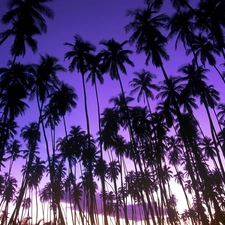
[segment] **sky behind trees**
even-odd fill
[[[40,55],[48,54],[59,58],[59,62],[68,70],[70,60],[64,60],[65,53],[69,51],[69,47],[62,44],[66,42],[72,43],[74,41],[73,36],[78,33],[85,41],[89,41],[95,45],[97,54],[103,47],[99,42],[113,38],[120,43],[129,39],[131,33],[126,33],[124,27],[131,21],[131,17],[126,16],[126,11],[130,9],[142,8],[145,6],[144,1],[138,0],[98,0],[94,1],[88,0],[67,0],[63,2],[60,0],[56,0],[48,4],[53,10],[55,14],[54,20],[47,20],[48,33],[37,37],[38,45],[38,50],[35,55],[28,48],[25,57],[18,57],[16,61],[24,63],[38,63],[40,59]],[[68,71],[58,73],[59,78],[74,87],[78,96],[77,107],[70,113],[66,116],[66,120],[68,128],[72,125],[80,125],[82,130],[86,130],[86,125],[81,75],[76,71],[71,73]],[[131,88],[128,83],[134,78],[134,72],[139,71],[144,68],[157,75],[155,83],[162,81],[164,77],[160,69],[156,69],[149,61],[149,65],[145,65],[146,56],[142,53],[137,55],[135,52],[135,46],[128,43],[125,48],[134,51],[130,58],[134,63],[135,67],[126,65],[127,75],[121,74],[121,78],[124,86],[125,93],[129,95]],[[166,48],[170,56],[170,60],[164,63],[168,75],[179,75],[177,69],[181,66],[190,62],[193,56],[186,56],[181,42],[175,52],[175,40],[170,40]],[[119,83],[110,79],[108,74],[104,74],[104,85],[98,84],[101,112],[107,107],[114,106],[108,102],[111,97],[116,97],[121,92]],[[87,102],[90,120],[90,127],[91,133],[95,138],[98,131],[98,119],[94,88],[89,81],[87,84]],[[38,119],[38,110],[35,102],[28,102],[30,107],[25,116],[20,116],[17,120],[21,127]],[[207,83],[214,85],[215,89],[221,91],[221,103],[225,100],[223,92],[224,88],[224,84],[216,72],[213,67],[207,67],[211,70],[207,75],[208,79]],[[0,67],[5,67],[8,60],[13,59],[10,55],[10,47],[14,38],[10,37],[0,47],[1,54],[0,59]],[[198,119],[202,128],[206,134],[210,136],[210,129],[208,119],[204,108],[200,107],[198,110],[194,110],[196,118]],[[171,15],[175,12],[171,5],[170,1],[166,1],[161,11]],[[8,10],[6,6],[7,1],[5,0],[0,2],[0,17]],[[65,133],[62,122],[57,131],[57,137],[63,137]],[[42,157],[46,157],[45,144],[41,143],[39,149]],[[220,65],[223,61],[220,56],[217,63],[220,69],[224,69]],[[160,100],[155,100],[151,106],[153,110]],[[0,31],[4,31],[7,27],[0,23]],[[128,168],[134,169],[133,164],[128,164]],[[19,159],[17,162],[18,166],[24,161]],[[195,6],[195,1],[192,0],[190,5]],[[143,99],[138,105],[144,106]],[[165,35],[169,33],[165,30],[161,32]],[[137,105],[136,101],[130,105]],[[125,136],[128,140],[128,135],[126,132]],[[18,179],[20,179],[20,173],[18,173]],[[9,170],[6,166],[5,171]],[[16,172],[16,166],[13,171]],[[199,104],[199,100],[195,101]],[[179,202],[181,206],[183,202]],[[100,181],[98,183],[100,187]]]

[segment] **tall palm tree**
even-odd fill
[[[5,147],[7,143],[8,135],[10,129],[9,125],[14,122],[15,119],[20,115],[24,115],[27,108],[29,108],[28,104],[23,100],[26,98],[26,92],[25,92],[19,87],[10,86],[2,92],[0,97],[1,101],[0,105],[0,109],[2,109],[2,114],[0,117],[1,126],[0,129],[1,138],[0,147],[0,163],[2,162],[5,152]],[[16,91],[17,95],[14,95]]]
[[[34,82],[33,81],[32,91],[30,97],[30,99],[36,98],[39,114],[39,119],[38,126],[41,125],[44,139],[46,147],[47,156],[49,169],[50,169],[50,176],[51,182],[54,186],[54,169],[52,166],[50,152],[49,144],[44,124],[43,117],[43,110],[46,102],[49,96],[52,92],[56,90],[57,86],[60,82],[57,73],[61,72],[65,72],[66,70],[59,62],[58,58],[47,54],[45,56],[41,56],[40,62],[37,64],[33,64],[32,67],[32,71]],[[56,211],[55,204],[53,204],[54,211],[54,215],[56,218]],[[54,199],[51,200],[54,202]]]
[[[87,81],[91,80],[91,82],[95,89],[95,92],[97,104],[98,117],[99,133],[100,154],[100,156],[99,163],[103,162],[103,155],[102,136],[101,126],[100,117],[100,107],[98,91],[97,84],[97,79],[101,85],[104,81],[100,61],[101,63],[101,58],[100,54],[96,54],[98,55],[91,55],[88,57],[88,61],[87,72],[88,72]],[[103,200],[104,218],[104,222],[106,225],[108,224],[106,208],[105,184],[104,175],[102,174],[100,174],[101,183],[102,185]]]
[[[193,65],[188,65],[181,68],[181,71],[185,72],[189,71],[190,67],[192,71],[191,75],[190,73],[186,73],[191,79],[192,81],[196,80],[193,84],[190,80],[189,87],[189,89],[191,89],[192,94],[200,97],[200,103],[203,104],[206,110],[209,121],[211,134],[213,139],[221,171],[224,177],[224,170],[219,151],[217,144],[219,141],[213,121],[209,110],[210,108],[214,109],[217,104],[217,102],[220,98],[219,97],[219,92],[214,89],[212,85],[208,86],[203,79],[207,77],[203,74],[208,70],[201,68],[203,67],[197,67],[197,68]],[[212,190],[213,186],[207,183],[208,188],[207,189],[211,199],[214,205],[216,214],[220,219],[222,222],[223,218],[220,209],[217,204],[217,200],[216,200]],[[201,178],[205,181],[203,182],[208,182],[209,177],[207,177],[203,171],[203,169],[199,169],[199,171]],[[200,161],[198,154],[196,154],[196,151],[193,151],[195,157],[198,163],[198,166],[202,166]],[[205,170],[208,170],[204,167],[201,167]]]
[[[50,19],[54,19],[54,14],[51,8],[50,8],[45,4],[53,0],[44,0],[40,1],[36,0],[32,1],[18,0],[13,0],[8,3],[9,11],[2,16],[1,22],[6,25],[12,25],[6,31],[2,32],[0,36],[1,36],[0,45],[10,36],[14,36],[14,40],[13,44],[11,48],[11,52],[14,57],[13,63],[15,62],[15,58],[20,55],[24,56],[26,52],[26,44],[31,48],[33,52],[37,52],[37,41],[34,39],[34,35],[39,35],[47,32],[47,27],[46,22],[44,16]]]
[[[30,92],[32,80],[32,75],[30,72],[30,66],[21,64],[22,63],[17,63],[13,65],[11,61],[8,60],[7,67],[0,68],[0,82],[1,102],[0,106],[3,110],[1,117],[1,127],[0,131],[2,139],[1,143],[0,158],[0,162],[3,154],[2,150],[6,144],[7,141],[5,136],[7,133],[7,128],[6,124],[11,121],[12,122],[20,115],[24,115],[25,111],[29,106],[25,101]],[[15,91],[19,93],[15,96]]]
[[[87,78],[86,80],[87,82],[90,80],[95,89],[96,100],[97,102],[98,120],[99,130],[100,140],[100,144],[101,158],[103,154],[102,148],[101,133],[100,115],[100,107],[98,91],[97,84],[97,80],[101,83],[99,84],[103,84],[104,80],[100,62],[101,62],[101,58],[99,54],[95,55],[90,54],[88,58],[87,72],[88,72]]]
[[[13,224],[17,219],[22,202],[28,183],[28,179],[33,161],[34,160],[36,155],[35,154],[38,146],[38,142],[40,142],[40,133],[38,124],[35,122],[31,123],[30,122],[29,126],[27,125],[21,129],[21,136],[27,143],[28,152],[27,157],[27,163],[26,168],[22,182],[20,191],[16,204],[16,206],[12,214],[10,219],[9,224]]]
[[[138,92],[137,100],[139,103],[142,95],[144,99],[144,102],[147,101],[147,103],[150,113],[151,111],[150,104],[148,99],[151,98],[153,101],[154,97],[154,96],[151,89],[155,90],[159,90],[158,86],[157,85],[152,83],[152,80],[157,77],[155,76],[157,75],[153,74],[150,72],[143,69],[142,68],[141,72],[134,72],[134,73],[136,77],[134,78],[129,82],[130,86],[134,88],[130,93],[132,95],[137,92]]]
[[[88,63],[88,59],[91,53],[95,51],[95,46],[89,42],[88,41],[84,41],[81,36],[75,34],[74,38],[74,42],[73,44],[66,42],[63,45],[68,46],[72,49],[66,53],[64,58],[69,60],[71,59],[70,65],[69,66],[69,70],[70,72],[74,72],[74,70],[77,70],[80,74],[81,72],[83,90],[84,96],[84,102],[86,119],[87,127],[87,132],[89,136],[90,134],[90,128],[88,112],[87,99],[85,82],[85,78],[84,77],[87,70]]]
[[[200,25],[201,23],[201,28],[203,28],[212,38],[214,43],[220,50],[225,60],[225,55],[224,48],[225,44],[224,33],[225,23],[224,21],[225,17],[223,12],[225,9],[225,5],[224,1],[220,0],[210,1],[203,0],[198,2],[198,8],[199,20]]]

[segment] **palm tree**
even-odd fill
[[[102,71],[101,70],[101,63],[100,65],[101,58],[100,54],[94,55],[91,54],[88,58],[87,73],[88,71],[87,81],[91,80],[93,87],[94,85],[97,104],[98,116],[99,134],[100,154],[101,159],[99,160],[103,161],[103,154],[102,139],[102,135],[100,117],[100,107],[98,91],[97,84],[97,80],[101,83],[99,84],[103,84],[104,80],[102,75],[103,75]],[[104,221],[106,225],[108,224],[106,208],[105,188],[105,185],[104,176],[100,176],[101,180],[103,197],[104,217]]]
[[[2,202],[5,202],[5,210],[4,210],[7,216],[9,208],[9,204],[13,199],[15,195],[17,186],[17,182],[16,178],[9,176],[6,172],[5,177],[5,187],[2,195],[2,199],[0,204],[1,206]],[[1,221],[1,225],[5,224],[3,223],[7,224],[7,218],[3,217]]]
[[[88,60],[87,70],[88,74],[86,81],[92,80],[91,81],[91,82],[95,89],[95,93],[96,97],[98,114],[99,136],[100,134],[100,142],[101,158],[102,156],[102,150],[101,133],[100,116],[100,107],[98,91],[97,84],[97,80],[101,83],[99,84],[103,84],[104,80],[102,75],[103,75],[100,64],[101,58],[99,54],[95,55],[91,55],[93,54],[89,55]]]
[[[125,41],[121,43],[120,43],[116,41],[112,38],[113,39],[100,41],[100,44],[104,46],[106,49],[101,50],[99,54],[102,59],[102,69],[103,73],[109,73],[110,76],[113,81],[115,79],[119,81],[120,86],[123,97],[125,98],[125,94],[121,79],[119,72],[119,69],[122,73],[127,74],[127,73],[126,69],[124,65],[125,63],[133,67],[134,63],[129,59],[129,55],[132,54],[132,50],[124,50],[123,48],[128,42],[129,41]]]
[[[184,147],[181,142],[181,139],[178,137],[176,138],[173,136],[167,138],[167,150],[169,150],[168,157],[169,163],[173,165],[175,169],[176,173],[174,176],[177,181],[181,186],[185,197],[188,208],[189,210],[191,207],[190,202],[188,198],[187,194],[185,190],[183,176],[184,178],[184,174],[180,171],[178,169],[178,165],[179,165],[181,160]]]
[[[34,160],[36,155],[35,155],[38,144],[39,141],[40,143],[40,133],[38,124],[35,122],[31,123],[30,122],[29,126],[27,125],[21,129],[21,136],[27,143],[28,152],[27,157],[27,163],[26,168],[22,182],[20,191],[16,204],[16,206],[12,214],[10,219],[9,224],[13,224],[16,220],[18,216],[20,208],[28,183],[30,171],[32,171],[31,168],[33,161]]]
[[[7,66],[8,67],[4,67],[0,68],[0,77],[1,93],[9,87],[12,86],[16,88],[21,88],[22,92],[27,94],[28,95],[30,91],[32,82],[33,81],[32,78],[31,68],[29,64],[25,64],[17,63],[12,64],[12,61],[8,61]]]
[[[38,216],[38,187],[41,181],[43,176],[46,169],[45,163],[46,163],[45,161],[40,159],[40,157],[36,157],[34,162],[32,164],[31,169],[32,173],[29,174],[28,183],[28,185],[30,189],[34,188],[35,189],[36,207],[36,222],[37,224]]]
[[[225,26],[225,17],[224,15],[225,5],[224,1],[220,0],[214,1],[209,1],[203,0],[205,1],[200,1],[198,5],[198,11],[197,11],[199,15],[199,23],[201,24],[201,28],[203,28],[212,38],[214,43],[220,50],[225,60],[224,46],[225,46],[224,32],[223,30]]]
[[[32,199],[30,197],[26,197],[28,198],[23,199],[22,206],[23,210],[21,214],[23,214],[21,216],[21,220],[25,219],[23,218],[24,216],[24,211],[27,210],[27,217],[29,217],[29,208],[30,208],[32,204]]]
[[[118,161],[113,161],[109,162],[109,165],[107,170],[106,177],[107,178],[112,182],[113,182],[115,195],[116,201],[116,224],[119,225],[120,223],[120,218],[119,211],[120,211],[118,202],[117,198],[118,200],[118,195],[117,180],[121,170],[121,166]]]
[[[49,95],[54,91],[56,87],[60,82],[57,76],[58,71],[59,72],[64,72],[67,70],[60,64],[59,63],[59,59],[56,57],[47,54],[44,56],[41,55],[39,64],[33,64],[32,66],[32,70],[34,82],[32,88],[31,99],[35,97],[36,97],[39,111],[41,118],[41,112],[43,108],[44,104],[44,103]]]
[[[2,109],[2,114],[0,118],[1,125],[0,132],[2,139],[1,137],[0,148],[0,163],[2,162],[5,152],[5,147],[7,143],[8,136],[9,130],[9,125],[13,123],[15,119],[16,118],[20,115],[24,115],[25,111],[29,107],[27,103],[26,104],[24,100],[26,97],[26,93],[21,88],[12,86],[9,86],[8,88],[4,90],[1,94],[1,98],[0,109]],[[16,91],[17,95],[14,95]]]
[[[162,58],[169,61],[169,55],[166,53],[165,48],[167,41],[166,37],[162,35],[160,29],[166,26],[164,25],[169,19],[167,15],[163,14],[157,15],[155,17],[156,12],[150,8],[146,8],[144,9],[139,9],[127,12],[127,16],[133,17],[133,21],[129,23],[129,24],[125,26],[125,31],[128,32],[133,31],[133,34],[130,36],[129,41],[131,44],[135,44],[136,49],[136,53],[144,52],[146,56],[146,60],[145,62],[147,66],[151,58],[152,60],[152,64],[157,67],[161,67],[166,80],[168,77],[163,66]]]
[[[105,177],[106,175],[108,166],[105,160],[100,156],[96,161],[94,164],[94,173],[99,179],[100,177],[102,188],[102,194],[103,206],[104,220],[104,224],[108,224],[107,212],[106,197]]]
[[[191,49],[193,53],[192,45],[192,41],[195,29],[196,29],[196,25],[193,16],[194,18],[194,15],[192,11],[180,11],[173,14],[172,17],[166,25],[167,29],[170,31],[168,37],[170,39],[172,39],[176,34],[177,36],[175,43],[175,48],[176,50],[179,41],[181,41],[182,42],[185,49],[189,46],[191,46]]]
[[[206,154],[204,154],[207,159],[210,158],[213,162],[215,167],[219,170],[217,163],[215,159],[216,155],[216,149],[213,142],[211,138],[205,136],[202,140],[200,140],[199,144],[201,148],[204,152]]]
[[[198,122],[196,120],[193,115],[194,114],[181,114],[180,109],[179,110],[178,106],[180,103],[180,97],[181,91],[185,90],[184,89],[182,84],[177,86],[178,90],[174,89],[176,85],[174,86],[175,83],[180,82],[181,78],[177,79],[176,78],[174,79],[169,80],[169,82],[164,81],[165,85],[164,89],[168,91],[163,91],[157,96],[161,96],[167,104],[172,105],[173,112],[177,116],[178,122],[177,127],[180,127],[177,131],[181,137],[186,151],[185,152],[186,166],[189,174],[193,183],[194,190],[199,203],[198,204],[198,211],[201,217],[202,221],[205,221],[206,224],[208,220],[205,214],[202,210],[202,204],[200,196],[198,192],[198,184],[196,180],[195,174],[197,170],[197,168],[193,171],[192,165],[193,165],[191,153],[192,152],[198,160],[199,164],[197,165],[199,169],[202,166],[199,157],[200,152],[196,145],[196,140],[198,136],[197,129]],[[170,93],[169,95],[167,94]]]
[[[78,97],[77,96],[73,87],[68,84],[65,84],[63,81],[58,88],[57,86],[56,92],[55,90],[50,96],[49,95],[50,99],[49,104],[56,110],[59,116],[62,116],[65,130],[65,134],[67,135],[66,123],[65,118],[66,113],[72,111],[72,108],[75,108],[77,105],[76,101]]]
[[[203,104],[206,110],[209,121],[211,132],[215,147],[216,147],[217,151],[217,155],[219,162],[221,170],[224,173],[223,165],[221,159],[218,148],[217,143],[219,139],[216,133],[215,127],[213,123],[209,109],[210,108],[214,109],[217,104],[217,100],[218,102],[220,98],[219,96],[219,92],[215,90],[213,86],[211,85],[208,86],[204,80],[208,79],[207,78],[205,74],[208,70],[203,68],[202,66],[198,67],[197,67],[193,64],[189,64],[183,66],[178,70],[187,76],[182,78],[182,80],[188,80],[188,82],[185,88],[188,92],[192,93],[193,96],[199,96],[200,98],[200,103]]]
[[[10,141],[7,145],[6,152],[9,156],[7,158],[8,161],[10,159],[9,169],[8,173],[10,177],[11,174],[11,170],[12,171],[13,164],[18,158],[22,158],[24,156],[20,153],[22,152],[21,147],[22,145],[19,140],[15,139],[11,140]]]
[[[151,98],[153,101],[154,97],[154,96],[151,89],[156,90],[158,91],[159,89],[157,85],[152,83],[152,80],[157,77],[155,76],[157,75],[153,74],[150,72],[143,69],[142,68],[141,72],[134,72],[136,78],[134,78],[129,82],[130,86],[134,88],[130,93],[132,95],[137,92],[138,92],[137,100],[139,103],[142,95],[144,99],[144,104],[146,100],[147,102],[147,103],[150,113],[151,111],[150,104],[148,99]]]
[[[38,126],[41,124],[45,143],[46,147],[47,156],[49,169],[50,169],[50,175],[51,183],[54,184],[54,172],[53,168],[51,164],[51,158],[50,153],[49,144],[45,128],[43,118],[43,111],[46,101],[51,93],[55,91],[60,83],[59,78],[58,80],[57,73],[60,72],[65,72],[66,70],[59,62],[58,58],[47,54],[44,56],[41,55],[41,58],[39,64],[36,64],[32,65],[32,71],[34,80],[32,88],[32,92],[30,97],[32,100],[35,96],[37,104],[39,113],[39,119]],[[56,211],[55,204],[53,204],[54,212],[54,216],[56,216]],[[54,202],[54,199],[51,200]]]
[[[95,46],[89,42],[88,41],[84,41],[81,36],[75,34],[74,39],[74,43],[72,44],[67,42],[63,45],[68,46],[72,49],[66,53],[64,58],[69,60],[71,59],[70,65],[69,66],[69,70],[70,72],[74,72],[75,68],[79,73],[80,71],[82,78],[82,83],[84,95],[84,102],[86,119],[87,127],[87,132],[89,136],[90,134],[90,129],[88,112],[87,99],[86,92],[85,81],[84,77],[87,70],[88,64],[88,59],[91,53],[95,51]]]
[[[32,1],[17,0],[13,0],[8,3],[9,11],[2,16],[1,22],[6,25],[10,24],[12,26],[6,30],[7,31],[2,32],[0,36],[1,36],[0,45],[10,36],[15,36],[13,44],[11,48],[11,52],[14,57],[13,65],[16,57],[21,55],[24,56],[26,52],[26,44],[31,48],[33,52],[37,52],[37,42],[33,36],[42,34],[47,32],[47,27],[46,22],[44,16],[50,19],[54,19],[54,14],[52,10],[45,4],[52,0],[44,0],[40,1],[36,0]]]
[[[220,56],[220,51],[218,47],[212,43],[212,37],[209,35],[206,37],[202,35],[202,33],[199,34],[194,36],[192,40],[192,48],[195,52],[195,56],[200,58],[201,63],[205,66],[206,62],[210,63],[208,64],[214,67],[222,79],[225,84],[225,80],[223,75],[219,70],[216,65],[216,59],[214,55]],[[187,49],[186,54],[187,52],[187,56],[192,51],[191,49]]]

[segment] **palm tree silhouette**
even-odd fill
[[[129,41],[131,44],[135,44],[136,49],[136,53],[144,52],[146,56],[146,61],[144,62],[148,65],[150,58],[153,65],[161,68],[165,79],[169,79],[163,65],[162,59],[169,60],[169,56],[166,52],[165,47],[167,43],[167,38],[161,33],[160,29],[164,27],[169,18],[166,14],[161,14],[154,16],[158,12],[149,7],[143,9],[139,9],[127,12],[127,16],[131,16],[134,20],[125,26],[125,31],[128,32],[133,31],[133,34],[130,36]]]
[[[151,89],[156,90],[158,91],[159,89],[157,85],[152,83],[152,80],[157,77],[155,76],[157,75],[153,74],[150,72],[143,69],[142,68],[141,72],[134,72],[134,73],[136,77],[134,78],[129,82],[130,86],[134,88],[130,93],[132,95],[137,92],[138,92],[137,100],[139,103],[142,95],[144,99],[144,103],[146,100],[150,113],[151,111],[150,104],[148,99],[151,98],[153,101],[154,97],[154,96]]]
[[[82,78],[82,83],[84,95],[84,102],[86,119],[87,127],[87,132],[89,136],[90,134],[90,128],[88,112],[87,99],[85,81],[84,77],[87,70],[88,64],[88,59],[91,53],[95,51],[95,46],[89,42],[88,41],[84,41],[81,36],[75,34],[74,39],[74,43],[72,44],[67,42],[63,45],[68,46],[72,49],[66,53],[64,58],[69,60],[71,59],[70,65],[69,66],[69,70],[70,72],[74,72],[75,68],[79,73],[80,71]]]
[[[175,49],[177,49],[178,43],[180,41],[182,42],[185,49],[190,46],[190,48],[193,54],[195,55],[195,52],[193,52],[192,44],[192,40],[194,35],[194,32],[196,28],[196,25],[194,19],[194,15],[192,11],[180,11],[173,14],[171,19],[168,22],[166,26],[169,31],[168,38],[171,39],[176,35],[177,35],[177,37],[175,43]]]
[[[4,210],[6,217],[3,216],[1,220],[1,224],[3,225],[5,222],[7,225],[7,216],[9,208],[9,204],[13,199],[14,198],[17,186],[17,182],[16,178],[13,177],[8,175],[9,174],[5,173],[4,180],[5,186],[2,195],[2,199],[0,203],[1,207],[4,202],[5,204],[5,208]]]
[[[112,182],[113,182],[115,195],[116,200],[115,204],[116,204],[115,208],[116,214],[116,224],[119,225],[120,223],[120,210],[118,202],[118,191],[117,182],[116,182],[121,171],[121,167],[119,163],[119,162],[114,160],[114,161],[109,162],[109,165],[107,170],[106,177],[107,178]]]
[[[37,1],[39,0],[32,1],[14,0],[9,2],[8,6],[10,10],[2,16],[1,22],[6,25],[10,24],[12,26],[5,31],[1,33],[0,37],[2,38],[0,41],[0,46],[9,36],[14,36],[14,40],[13,44],[11,48],[11,54],[14,56],[13,63],[14,64],[16,57],[21,55],[24,56],[26,52],[26,43],[30,47],[33,52],[37,52],[37,42],[33,36],[42,34],[47,32],[47,26],[44,17],[46,17],[50,19],[54,19],[54,14],[51,8],[49,8],[46,4],[50,0]]]
[[[49,104],[59,113],[57,114],[63,118],[63,120],[65,131],[65,135],[67,135],[66,123],[65,118],[66,113],[70,113],[72,110],[73,107],[74,109],[77,105],[76,101],[78,97],[77,96],[73,87],[69,85],[62,82],[58,88],[49,96],[50,98]]]
[[[9,156],[8,155],[7,160],[10,160],[8,175],[9,174],[10,177],[12,169],[13,168],[13,164],[18,158],[22,158],[24,156],[20,153],[22,153],[21,145],[22,147],[22,145],[19,140],[15,139],[12,140],[11,139],[7,145],[6,150],[6,152]]]
[[[213,42],[220,50],[220,51],[225,59],[224,46],[225,41],[224,39],[223,30],[225,26],[224,20],[224,16],[223,12],[225,8],[225,6],[224,1],[219,0],[217,1],[200,1],[198,5],[198,9],[197,13],[200,15],[197,17],[200,21],[199,22],[204,31],[212,37],[213,41]]]
[[[224,77],[216,65],[216,60],[215,55],[219,56],[220,55],[220,51],[218,47],[212,43],[212,38],[209,34],[207,37],[203,36],[201,33],[196,36],[193,37],[192,42],[192,48],[194,52],[195,50],[195,56],[200,59],[201,63],[205,66],[206,62],[210,63],[208,64],[214,67],[220,76],[224,83],[225,83]],[[192,51],[191,49],[187,49],[186,53],[188,54]]]
[[[102,64],[102,69],[103,73],[109,73],[110,76],[113,81],[115,79],[119,81],[120,86],[123,97],[125,97],[125,94],[121,79],[119,72],[119,69],[122,73],[126,74],[127,73],[126,69],[124,65],[125,63],[129,65],[134,66],[134,63],[129,59],[129,55],[132,54],[132,50],[124,50],[123,48],[128,42],[129,41],[125,41],[121,43],[120,43],[116,41],[112,38],[113,39],[100,41],[100,44],[104,46],[106,49],[101,50],[99,54],[102,59],[103,63]]]
[[[28,152],[27,157],[27,163],[24,175],[22,182],[21,187],[18,198],[16,204],[16,206],[11,216],[9,223],[10,224],[17,219],[24,195],[28,185],[29,176],[31,169],[33,161],[34,160],[36,155],[35,154],[37,149],[37,145],[39,141],[40,143],[40,133],[38,125],[36,122],[32,122],[34,123],[30,123],[29,126],[27,125],[21,129],[21,136],[27,143]]]
[[[24,90],[18,87],[10,86],[8,88],[1,93],[1,100],[0,107],[3,111],[0,119],[1,123],[0,133],[2,138],[1,137],[0,150],[0,163],[1,163],[5,154],[5,146],[7,143],[7,139],[9,138],[8,134],[10,130],[10,126],[19,115],[24,115],[25,112],[27,108],[29,108],[28,104],[24,101],[26,97],[26,92],[22,92]],[[15,96],[15,91],[19,93]]]

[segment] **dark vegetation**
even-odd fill
[[[162,13],[162,6],[169,0],[150,0],[145,2],[145,8],[126,12],[131,22],[125,26],[125,30],[130,36],[129,40],[121,43],[113,39],[100,41],[101,50],[96,52],[95,47],[91,42],[83,40],[81,36],[75,34],[73,43],[65,43],[65,59],[69,61],[69,72],[82,76],[82,83],[86,121],[86,133],[81,126],[67,127],[66,115],[77,107],[77,95],[74,88],[58,78],[57,74],[66,70],[55,56],[43,55],[37,64],[23,64],[17,59],[21,56],[26,57],[26,49],[30,48],[36,54],[38,47],[36,36],[47,32],[46,18],[53,19],[54,14],[47,4],[52,0],[8,0],[9,11],[2,16],[1,22],[9,28],[1,32],[0,46],[10,37],[14,37],[10,52],[13,57],[4,68],[0,68],[0,164],[8,169],[8,173],[0,173],[0,225],[28,224],[32,223],[41,224],[67,224],[67,218],[71,218],[73,224],[101,224],[98,214],[103,214],[103,224],[122,224],[122,217],[126,224],[135,224],[138,219],[145,225],[182,224],[204,225],[215,224],[225,224],[225,172],[224,168],[225,148],[225,104],[220,102],[220,93],[206,80],[210,69],[216,72],[225,86],[225,78],[222,65],[217,64],[218,59],[224,61],[225,57],[224,29],[225,25],[225,0],[200,0],[195,8],[187,0],[173,0],[169,2],[176,9],[172,17]],[[125,92],[120,76],[126,73],[126,66],[136,66],[129,58],[133,54],[145,53],[147,64],[157,66],[159,74],[163,74],[164,80],[157,84],[153,82],[157,76],[145,69],[135,72],[130,81],[131,93]],[[169,76],[163,62],[170,60],[165,48],[174,39],[176,44],[183,43],[184,53],[193,59],[177,69],[179,76]],[[102,109],[98,96],[99,84],[103,84],[105,75],[117,81],[122,93],[109,101],[115,106]],[[97,137],[90,133],[89,112],[87,103],[86,82],[91,82],[95,90],[99,124]],[[20,127],[17,121],[18,116],[25,116],[28,109],[29,101],[35,101],[38,109],[36,121]],[[171,186],[175,180],[183,192],[185,211],[181,212],[177,207],[178,196]],[[195,115],[199,107],[204,109],[207,117],[208,132],[202,128]],[[19,183],[12,172],[15,162],[20,156],[24,159],[21,173],[22,179]],[[56,133],[59,123],[64,124],[65,136],[58,139]],[[39,151],[40,144],[44,145],[47,158],[43,158]],[[133,171],[126,170],[126,161],[133,164]],[[48,181],[40,188],[41,179],[47,175]],[[96,200],[97,186],[100,192],[101,202]],[[129,44],[135,46],[136,53],[129,50]],[[152,107],[154,96],[158,102],[156,108]],[[61,206],[63,201],[69,206],[65,209]],[[138,104],[143,97],[145,105]],[[131,105],[137,99],[136,107]],[[120,133],[122,129],[126,138]],[[37,221],[40,217],[45,219]]]

